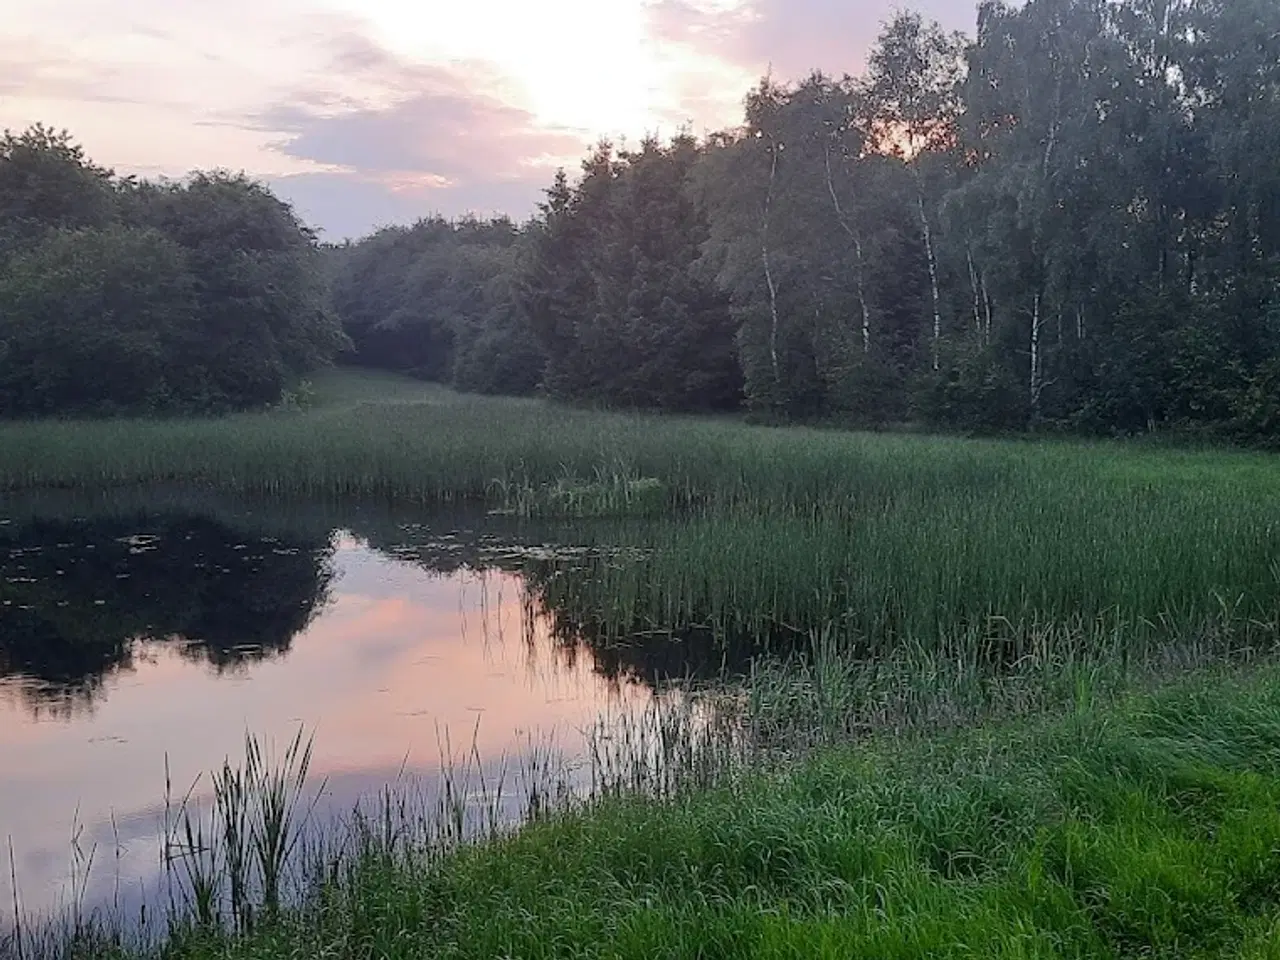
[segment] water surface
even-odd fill
[[[183,792],[227,757],[240,757],[246,731],[283,745],[301,727],[316,737],[312,773],[326,782],[326,810],[340,810],[398,777],[430,779],[463,750],[516,771],[533,747],[581,750],[581,732],[602,717],[643,703],[654,694],[635,678],[646,670],[558,630],[527,580],[530,563],[559,565],[572,576],[575,543],[563,532],[553,539],[485,517],[422,515],[382,507],[190,501],[158,494],[128,503],[64,501],[53,495],[0,505],[0,840],[12,839],[22,906],[38,914],[77,895],[76,880],[91,852],[96,861],[84,899],[134,902],[157,876],[167,768],[174,792]],[[7,870],[0,882],[0,902],[10,903]]]

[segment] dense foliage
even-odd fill
[[[663,408],[749,407],[775,417],[835,416],[870,422],[914,420],[971,429],[1018,429],[1045,424],[1089,432],[1134,432],[1171,427],[1253,438],[1275,436],[1280,412],[1280,6],[1260,0],[1034,0],[1021,7],[985,0],[971,41],[904,13],[886,25],[861,77],[815,75],[791,86],[765,80],[747,96],[744,124],[698,143],[687,137],[622,153],[603,145],[587,159],[578,183],[559,177],[530,225],[431,222],[364,241],[350,252],[341,311],[358,343],[370,325],[395,331],[394,366],[459,383],[456,328],[488,335],[466,367],[488,370],[483,388],[526,391],[535,381],[558,397]],[[485,233],[499,233],[510,257],[470,273],[442,268]],[[385,363],[370,339],[364,359]],[[458,307],[458,286],[475,291]]]
[[[211,411],[276,403],[291,380],[331,360],[347,341],[333,312],[315,238],[288,207],[259,184],[238,175],[199,174],[180,183],[154,184],[121,179],[91,164],[69,137],[37,126],[23,133],[0,136],[0,415],[125,412]]]
[[[615,152],[604,144],[584,163],[585,177],[572,190],[562,175],[548,193],[541,221],[530,232],[531,264],[523,279],[522,299],[531,327],[549,357],[544,386],[555,396],[637,406],[680,409],[734,407],[741,401],[741,377],[734,355],[734,320],[727,295],[700,263],[700,249],[709,237],[709,222],[691,193],[691,179],[700,158],[696,142],[683,136],[666,148],[648,139],[638,152]]]
[[[516,287],[521,255],[519,230],[509,220],[450,222],[433,217],[408,228],[389,226],[356,245],[331,248],[335,304],[353,344],[355,361],[446,383],[477,392],[522,394],[532,392],[541,380],[545,360],[517,305]]]
[[[531,222],[429,219],[322,252],[288,207],[248,179],[206,173],[179,184],[135,184],[94,166],[69,139],[40,127],[0,140],[0,409],[9,414],[245,407],[278,400],[289,380],[335,356],[350,337],[356,361],[480,392],[548,395],[589,403],[674,410],[746,408],[772,418],[833,418],[866,423],[919,422],[981,431],[1050,426],[1096,434],[1189,429],[1237,439],[1274,439],[1280,418],[1280,7],[1262,0],[1036,0],[1020,6],[984,0],[972,40],[903,12],[885,26],[861,76],[814,75],[791,85],[765,79],[746,96],[743,124],[699,141],[686,135],[624,151],[602,142],[574,181],[560,173]]]

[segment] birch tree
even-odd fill
[[[946,158],[958,143],[958,124],[963,108],[959,87],[963,74],[964,41],[960,35],[947,34],[935,23],[926,23],[918,13],[900,13],[884,28],[869,58],[865,89],[874,111],[874,147],[902,158],[913,175],[920,234],[929,273],[932,329],[931,352],[933,370],[939,370],[943,311],[935,233],[935,222]]]

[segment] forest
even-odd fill
[[[211,413],[278,403],[303,374],[329,362],[348,343],[334,310],[315,237],[284,202],[244,175],[200,172],[181,182],[154,183],[118,176],[92,163],[68,134],[38,125],[22,133],[0,136],[0,415],[21,417],[76,414],[151,413]]]
[[[1035,0],[1020,7],[984,0],[971,39],[904,11],[885,24],[859,75],[763,80],[745,96],[741,125],[704,136],[649,137],[631,146],[600,142],[575,176],[560,172],[531,220],[432,217],[339,245],[320,243],[283,202],[249,179],[212,173],[161,185],[117,177],[89,163],[70,139],[41,128],[0,140],[0,410],[12,415],[139,410],[211,411],[279,402],[307,372],[336,358],[484,393],[533,394],[592,405],[677,411],[747,411],[767,421],[803,420],[993,431],[1053,429],[1091,435],[1168,431],[1258,443],[1280,437],[1280,7],[1265,0]]]
[[[558,176],[531,223],[426,220],[336,250],[335,301],[360,360],[478,391],[544,391],[563,400],[673,410],[747,409],[773,419],[829,418],[871,424],[916,422],[973,430],[1063,429],[1084,433],[1135,433],[1168,428],[1246,439],[1275,437],[1280,409],[1280,8],[1263,0],[1034,0],[1022,7],[984,2],[974,39],[953,35],[909,12],[887,23],[860,76],[814,75],[790,85],[767,77],[746,96],[743,125],[699,139],[684,135],[623,148],[603,142],[582,164],[581,177]]]

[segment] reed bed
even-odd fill
[[[1215,628],[1225,617],[1263,642],[1280,637],[1280,531],[1273,502],[1161,498],[1153,505],[1119,498],[1040,500],[1039,490],[1021,490],[936,504],[887,503],[861,517],[748,515],[738,512],[701,514],[614,531],[591,532],[599,545],[623,541],[636,548],[626,565],[601,558],[585,561],[577,575],[536,577],[552,610],[573,612],[619,642],[638,630],[661,630],[673,624],[699,627],[719,637],[751,637],[780,643],[825,623],[837,623],[848,640],[863,650],[889,651],[904,643],[946,643],[966,636],[975,648],[1014,658],[1042,631],[1068,625],[1104,640],[1118,634],[1137,644],[1149,638],[1177,639]]]
[[[833,621],[866,645],[886,647],[962,633],[1030,635],[1047,624],[1073,623],[1107,632],[1186,634],[1228,613],[1270,631],[1276,622],[1280,559],[1280,473],[1268,455],[1045,441],[989,441],[760,427],[724,420],[582,411],[532,401],[469,397],[403,386],[377,402],[368,383],[352,391],[339,374],[333,400],[311,411],[262,413],[205,421],[0,424],[0,490],[153,485],[330,498],[361,495],[436,505],[466,501],[520,516],[575,520],[574,538],[643,548],[650,559],[626,566],[603,562],[586,578],[575,578],[578,600],[614,633],[688,623],[743,637],[808,631]]]
[[[661,482],[673,507],[693,503],[809,516],[817,508],[856,515],[877,504],[896,500],[948,502],[958,496],[1004,495],[1039,487],[1047,511],[1060,494],[1076,489],[1075,498],[1119,493],[1140,503],[1174,490],[1185,496],[1263,495],[1280,489],[1269,458],[1262,454],[1174,451],[1107,444],[976,440],[753,426],[732,420],[586,411],[530,400],[460,396],[431,388],[415,401],[401,390],[380,401],[362,393],[306,411],[276,411],[197,420],[131,420],[0,423],[0,489],[127,486],[172,482],[249,492],[338,496],[368,494],[422,502],[495,499],[497,490],[543,489],[567,482],[590,484],[615,474]]]

